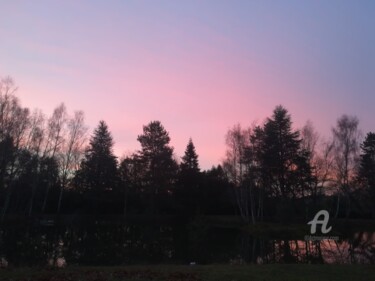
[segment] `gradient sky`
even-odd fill
[[[331,128],[341,114],[356,115],[360,120],[360,127],[365,132],[375,129],[375,1],[264,1],[192,1],[65,1],[36,1],[0,0],[0,76],[12,75],[19,87],[18,95],[24,106],[42,109],[48,116],[59,103],[64,102],[70,113],[81,108],[85,113],[87,123],[92,131],[102,118],[107,122],[115,140],[115,151],[118,156],[141,148],[135,138],[142,133],[142,126],[153,120],[160,120],[170,134],[177,155],[182,156],[189,138],[193,138],[203,169],[220,163],[225,154],[225,132],[234,124],[250,125],[255,121],[262,123],[278,103],[284,105],[292,115],[295,127],[301,127],[307,120],[311,120],[322,136],[329,137]]]

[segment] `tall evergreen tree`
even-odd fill
[[[264,127],[263,160],[263,166],[268,177],[272,193],[277,196],[290,197],[293,192],[292,187],[289,182],[290,180],[290,172],[293,171],[301,140],[300,140],[298,131],[292,131],[291,122],[291,118],[286,109],[281,106],[277,106],[274,111],[272,117],[268,119]]]
[[[89,146],[86,151],[84,159],[82,160],[80,169],[77,173],[77,179],[80,186],[87,190],[100,191],[111,190],[116,187],[117,181],[117,159],[113,152],[113,140],[107,125],[104,121],[100,121],[98,126],[95,130],[93,136],[91,137]]]
[[[201,177],[198,159],[198,156],[191,138],[190,138],[180,165],[180,171],[179,175],[178,188],[176,191],[176,198],[179,203],[181,208],[183,208],[183,213],[188,216],[192,216],[200,212],[199,204],[201,203],[202,195],[202,190],[199,185],[200,185]]]
[[[187,146],[185,152],[184,156],[182,158],[182,162],[180,165],[181,170],[184,171],[190,171],[195,173],[199,173],[200,170],[198,160],[198,156],[196,152],[195,147],[191,138],[190,138]]]
[[[375,133],[369,132],[361,146],[362,153],[361,153],[360,157],[359,178],[363,185],[366,191],[369,196],[372,214],[375,218]]]
[[[139,153],[144,169],[143,173],[144,177],[143,183],[144,189],[147,195],[146,197],[148,200],[146,208],[146,212],[153,214],[160,211],[162,208],[160,198],[168,199],[175,184],[178,166],[176,162],[173,158],[173,147],[169,146],[170,138],[168,133],[159,121],[151,121],[148,125],[143,127],[143,134],[138,136],[137,138],[141,145],[142,149]]]
[[[177,168],[177,164],[173,157],[173,147],[169,146],[170,138],[168,133],[159,121],[151,121],[148,125],[143,127],[143,134],[138,136],[137,140],[140,142],[142,149],[139,153],[144,164],[145,172],[145,182],[149,187],[152,192],[156,194],[160,192],[168,190],[175,179]]]
[[[278,207],[279,214],[283,220],[288,218],[292,212],[290,203],[290,199],[304,196],[304,192],[312,181],[311,168],[307,151],[301,148],[301,140],[299,132],[292,129],[292,124],[290,115],[286,109],[281,106],[277,106],[274,111],[272,117],[267,120],[264,127],[264,134],[262,162],[263,179],[265,180],[265,185],[271,194],[282,199]]]

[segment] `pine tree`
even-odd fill
[[[200,170],[198,160],[198,156],[196,152],[195,147],[193,143],[191,138],[190,138],[187,146],[185,152],[184,156],[182,158],[182,162],[180,165],[181,170],[184,171],[188,171],[196,173],[199,173]]]
[[[176,198],[179,203],[184,215],[191,216],[196,215],[200,213],[200,207],[202,200],[202,189],[200,188],[201,178],[200,170],[198,160],[198,156],[191,138],[190,138],[180,165],[180,171],[179,175],[178,188],[176,191]]]
[[[142,148],[139,152],[140,160],[142,163],[144,168],[142,172],[144,190],[147,195],[144,198],[148,200],[146,208],[146,213],[153,214],[157,213],[164,207],[159,204],[163,202],[161,198],[169,197],[172,192],[176,178],[177,164],[173,158],[173,147],[169,146],[170,138],[168,133],[159,121],[151,121],[148,125],[143,127],[143,134],[138,136],[137,140],[140,142]]]
[[[198,156],[195,150],[195,146],[190,138],[183,157],[180,166],[179,185],[185,189],[191,191],[194,187],[195,189],[198,187],[200,179],[200,170],[198,160]]]
[[[361,146],[362,152],[360,156],[359,179],[362,183],[369,196],[370,204],[372,208],[373,217],[375,217],[375,133],[369,132]]]
[[[116,187],[117,179],[117,159],[113,152],[113,140],[107,125],[104,121],[100,121],[98,126],[95,130],[93,135],[91,138],[89,146],[85,153],[85,156],[81,164],[81,169],[77,172],[78,181],[83,188],[87,190],[100,191],[111,190]]]
[[[274,111],[272,118],[268,119],[264,127],[264,135],[262,163],[264,176],[272,194],[284,198],[294,198],[302,194],[306,179],[310,180],[311,176],[311,168],[308,162],[308,157],[307,152],[301,149],[301,141],[299,131],[292,131],[292,125],[291,118],[286,109],[281,106],[277,106]]]
[[[149,186],[152,193],[156,194],[163,191],[167,191],[171,186],[175,179],[177,169],[177,165],[173,157],[173,147],[169,146],[170,138],[168,133],[159,121],[151,121],[148,125],[143,127],[143,134],[138,136],[137,140],[140,142],[142,149],[139,153],[142,161],[143,161],[145,169],[145,184]]]
[[[365,179],[368,184],[372,184],[375,188],[375,133],[369,132],[361,146],[362,153],[360,157],[360,175]]]

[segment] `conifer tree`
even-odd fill
[[[90,140],[89,147],[86,149],[85,156],[81,163],[81,168],[77,174],[79,185],[83,188],[87,190],[100,191],[111,190],[116,187],[117,179],[117,159],[113,152],[113,140],[107,125],[104,121],[100,121],[98,126],[95,130],[93,135]]]
[[[182,158],[182,162],[180,166],[181,170],[184,171],[190,171],[195,173],[199,173],[200,170],[198,160],[198,156],[196,152],[195,147],[191,138],[190,138],[187,146],[185,152],[184,156]]]
[[[145,185],[149,186],[151,192],[156,194],[160,192],[167,191],[175,181],[177,168],[177,164],[173,157],[173,147],[169,146],[170,138],[168,133],[160,122],[161,121],[151,121],[148,125],[143,127],[143,134],[138,136],[137,140],[140,142],[142,148],[139,154],[144,165]]]
[[[288,198],[295,198],[303,194],[303,190],[311,179],[311,168],[308,159],[308,152],[301,147],[301,140],[299,131],[292,129],[291,117],[287,110],[281,106],[277,106],[274,111],[272,117],[268,119],[264,127],[264,131],[262,165],[264,177],[272,195],[276,196],[280,196],[285,199]]]
[[[190,216],[194,216],[200,212],[199,207],[202,202],[202,190],[200,187],[201,177],[197,154],[192,139],[190,138],[180,165],[180,169],[178,187],[176,194],[176,198],[183,209],[184,214]]]
[[[360,157],[359,178],[363,185],[368,195],[370,200],[370,204],[373,217],[375,217],[375,133],[369,132],[361,146],[362,153],[361,153]]]

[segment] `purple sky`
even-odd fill
[[[375,129],[375,1],[185,1],[31,1],[3,0],[0,5],[0,76],[11,75],[19,87],[18,95],[24,106],[42,109],[48,116],[60,102],[64,102],[70,112],[79,109],[85,111],[87,123],[92,131],[102,118],[107,122],[115,140],[115,151],[118,156],[140,148],[136,138],[142,131],[142,126],[153,120],[160,120],[170,134],[177,155],[182,156],[189,138],[193,138],[203,169],[219,163],[225,154],[225,132],[238,121],[244,126],[251,125],[254,121],[261,122],[270,115],[276,105],[282,104],[290,111],[296,127],[301,127],[307,120],[311,120],[322,136],[329,137],[331,128],[342,113],[359,116],[361,129],[365,133]]]

